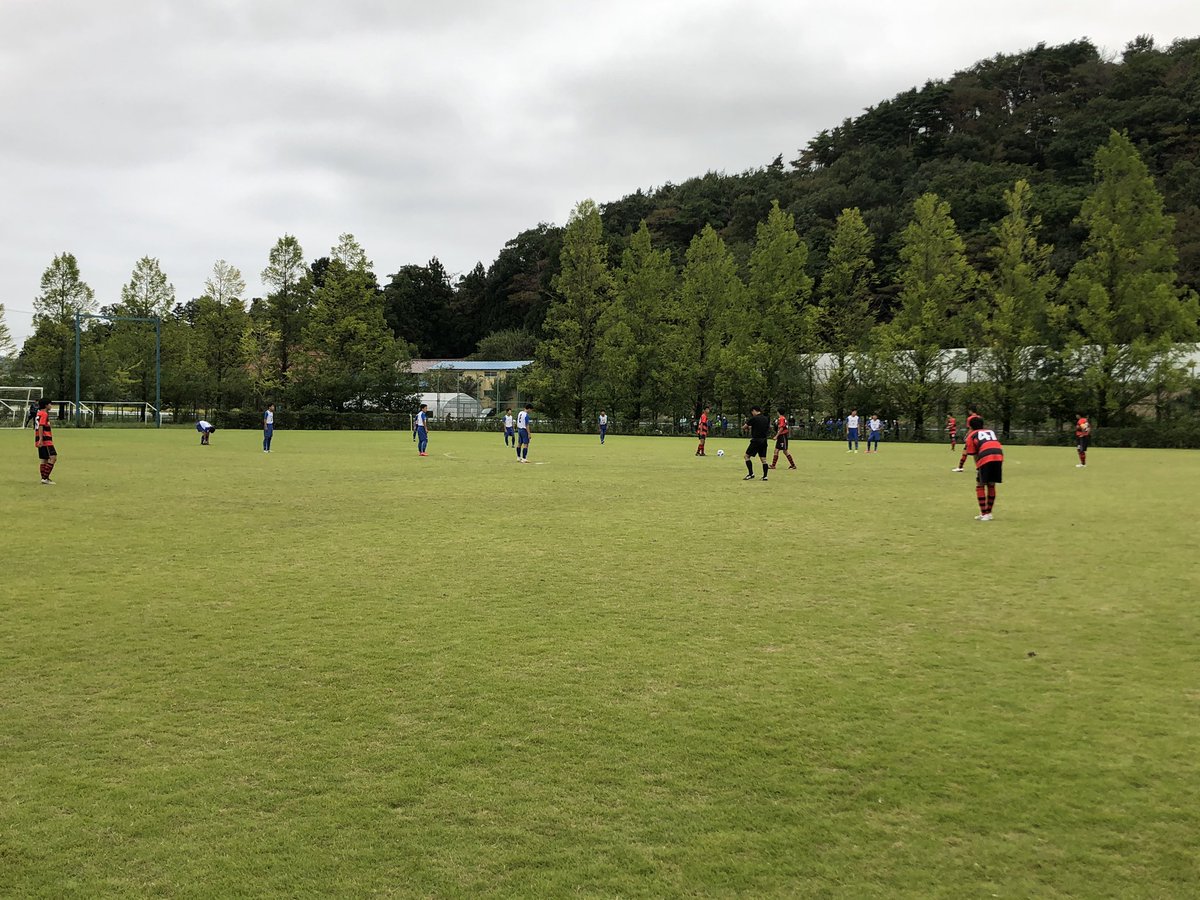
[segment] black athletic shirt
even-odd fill
[[[750,418],[747,423],[750,431],[750,436],[752,440],[767,440],[770,430],[770,421],[766,415],[760,414]]]

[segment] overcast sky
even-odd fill
[[[425,0],[71,0],[0,0],[0,300],[18,345],[27,334],[41,275],[57,252],[72,252],[101,306],[117,301],[138,257],[157,257],[181,301],[200,295],[217,258],[239,266],[254,297],[271,247],[286,232],[297,236],[310,260],[327,254],[341,232],[352,232],[366,249],[383,284],[398,267],[438,257],[452,274],[491,263],[507,240],[542,221],[564,223],[575,202],[589,197],[601,202],[712,170],[735,172],[769,163],[780,152],[790,161],[813,135],[887,97],[995,54],[1087,37],[1116,54],[1139,33],[1163,42],[1200,35],[1200,3],[1154,0],[1137,3],[1088,0],[765,2],[761,0]]]

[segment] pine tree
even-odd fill
[[[41,292],[34,301],[33,333],[25,342],[22,355],[22,367],[39,382],[48,396],[65,397],[73,394],[74,376],[74,318],[77,313],[89,313],[95,310],[94,291],[81,279],[79,267],[73,254],[65,252],[56,256],[40,278]]]
[[[1173,243],[1174,219],[1163,210],[1163,198],[1129,138],[1113,130],[1107,143],[1094,156],[1094,190],[1084,202],[1077,222],[1087,229],[1082,258],[1073,266],[1062,293],[1079,331],[1071,348],[1090,394],[1091,411],[1101,427],[1120,418],[1155,389],[1154,381],[1169,376],[1175,343],[1195,336],[1198,304],[1194,292],[1179,288],[1176,275],[1177,254]]]
[[[196,301],[193,327],[196,350],[203,363],[206,379],[211,385],[211,392],[206,391],[203,399],[207,402],[215,402],[218,408],[224,408],[231,395],[235,395],[243,389],[245,356],[243,352],[242,341],[248,323],[243,296],[246,286],[239,270],[223,260],[218,260],[205,284],[206,293]]]
[[[668,251],[654,251],[649,230],[643,221],[622,255],[621,265],[613,272],[614,287],[613,300],[601,316],[600,367],[605,393],[611,398],[610,403],[638,422],[646,411],[655,411],[663,393],[663,338],[666,321],[675,313],[676,274]]]
[[[951,217],[949,204],[942,201],[935,194],[927,193],[914,202],[914,217],[904,231],[900,259],[900,308],[891,324],[880,330],[880,347],[888,356],[887,363],[899,403],[912,420],[915,434],[921,438],[926,413],[937,404],[945,405],[949,390],[949,377],[955,361],[952,348],[961,335],[955,318],[974,285],[975,275],[965,255],[964,244]]]
[[[143,257],[136,263],[129,282],[121,288],[121,301],[117,309],[120,315],[140,317],[166,316],[170,312],[175,300],[175,289],[161,269],[158,258]]]
[[[785,404],[782,388],[786,378],[797,373],[795,363],[803,353],[814,350],[818,310],[812,303],[813,278],[807,274],[808,246],[798,237],[793,216],[781,210],[778,201],[773,201],[766,221],[757,224],[755,245],[750,254],[748,293],[750,312],[749,324],[752,365],[758,370],[757,379],[763,384],[767,401],[772,404]],[[788,385],[794,395],[797,384]]]
[[[272,328],[279,336],[277,342],[279,381],[282,386],[288,385],[293,353],[298,348],[311,307],[313,285],[300,244],[293,235],[284,234],[270,251],[268,265],[261,274],[262,281],[272,289],[267,298],[267,308]]]
[[[3,364],[5,360],[13,355],[16,350],[9,327],[5,319],[5,311],[4,304],[0,303],[0,364]]]
[[[311,317],[304,333],[302,361],[295,368],[295,388],[299,398],[327,408],[341,410],[349,406],[359,410],[372,408],[397,409],[406,403],[410,394],[404,374],[408,367],[409,357],[407,345],[394,337],[384,318],[383,298],[364,250],[352,234],[343,234],[332,251],[320,285],[316,290]]]
[[[871,307],[875,265],[871,257],[874,239],[857,208],[846,208],[838,216],[819,292],[820,313],[819,332],[821,346],[828,354],[829,361],[822,374],[829,405],[839,418],[845,416],[850,392],[858,378],[858,365],[862,352],[866,350],[874,320]]]
[[[162,270],[158,259],[146,256],[139,259],[135,265],[129,281],[121,288],[121,302],[104,310],[116,316],[159,319],[159,325],[147,322],[114,321],[104,347],[104,354],[110,369],[120,373],[119,385],[121,393],[115,398],[150,403],[156,400],[156,370],[155,347],[159,343],[162,369],[167,372],[186,355],[178,352],[180,343],[168,341],[165,334],[166,320],[175,302],[175,289]],[[162,376],[164,384],[168,376]]]
[[[1030,395],[1030,387],[1037,373],[1046,331],[1049,302],[1058,280],[1049,267],[1052,247],[1037,242],[1041,219],[1032,212],[1032,191],[1027,181],[1019,180],[1004,196],[1008,215],[991,231],[995,243],[989,254],[994,270],[981,277],[979,294],[981,303],[975,319],[982,350],[981,368],[985,377],[983,390],[993,405],[995,419],[1006,438],[1023,401]]]
[[[745,287],[738,275],[735,260],[725,243],[711,226],[705,226],[688,247],[685,266],[681,275],[679,313],[667,345],[671,359],[670,380],[676,387],[677,399],[686,403],[694,416],[706,403],[717,398],[718,387],[740,406],[740,401],[761,393],[763,385],[751,381],[756,371],[749,356],[751,340],[745,316]]]
[[[551,412],[570,412],[578,423],[582,422],[585,403],[591,398],[599,365],[597,350],[600,336],[599,320],[612,297],[613,281],[607,262],[607,251],[598,207],[591,199],[580,202],[572,212],[564,234],[561,255],[561,272],[552,280],[556,295],[547,312],[543,325],[545,337],[538,349],[533,368],[526,381],[527,389],[539,397]]]

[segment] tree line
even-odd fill
[[[246,302],[246,284],[239,269],[223,260],[217,261],[200,297],[180,303],[157,258],[138,259],[117,303],[99,308],[71,253],[56,255],[41,278],[41,291],[34,303],[34,331],[18,355],[17,370],[41,385],[47,395],[57,399],[74,396],[77,315],[83,315],[80,332],[80,378],[85,399],[153,402],[155,395],[155,324],[131,319],[160,319],[163,407],[177,410],[226,409],[261,405],[269,401],[332,410],[406,410],[416,385],[408,371],[412,348],[387,325],[387,306],[365,252],[352,235],[343,234],[328,255],[308,264],[297,238],[284,234],[270,251],[261,278],[271,289],[267,296]]]
[[[581,204],[566,227],[542,223],[513,237],[490,265],[450,274],[438,260],[401,266],[381,287],[352,235],[312,262],[289,234],[276,241],[262,274],[267,296],[249,299],[237,268],[218,260],[201,296],[181,303],[155,258],[140,259],[118,303],[99,308],[71,253],[56,256],[43,277],[33,334],[17,354],[14,377],[33,379],[58,398],[73,393],[74,312],[163,316],[164,404],[181,409],[255,407],[270,398],[296,409],[403,409],[417,385],[404,374],[410,356],[538,360],[521,389],[557,415],[580,418],[593,405],[615,406],[624,419],[685,410],[703,399],[736,406],[753,394],[824,413],[877,402],[922,418],[950,400],[952,379],[1007,386],[994,398],[1010,421],[1054,420],[1084,402],[1109,422],[1168,415],[1182,388],[1177,355],[1146,360],[1146,342],[1187,341],[1196,320],[1188,299],[1200,280],[1200,136],[1190,124],[1200,118],[1200,39],[1180,40],[1163,49],[1140,37],[1117,59],[1103,56],[1088,40],[993,57],[951,77],[898,95],[814,137],[795,159],[734,175],[712,173],[588,208],[588,244],[579,246]],[[1105,257],[1094,228],[1101,152],[1114,152],[1110,125],[1120,133],[1122,158],[1136,159],[1164,249],[1155,271],[1169,272],[1179,304],[1164,306],[1153,292],[1142,303],[1175,311],[1171,325],[1135,312],[1127,296],[1121,314],[1084,308],[1081,263]],[[152,335],[147,325],[87,319],[82,350],[84,394],[93,398],[152,399]],[[945,244],[946,273],[917,272],[919,241]],[[990,341],[1017,346],[1003,365],[976,346]],[[800,316],[787,310],[791,284],[798,284]],[[938,327],[913,311],[926,298]],[[669,349],[680,355],[670,367],[653,363]]]
[[[1094,180],[1074,219],[1084,233],[1081,252],[1065,277],[1056,275],[1031,184],[1022,178],[1001,193],[1004,215],[989,233],[982,266],[972,264],[948,202],[932,191],[917,197],[901,234],[894,280],[884,292],[872,255],[875,238],[859,208],[842,209],[819,271],[792,215],[775,202],[757,230],[744,267],[711,225],[694,237],[677,267],[669,250],[657,249],[644,220],[612,267],[600,211],[590,199],[577,205],[564,231],[561,265],[526,388],[550,414],[582,420],[600,406],[632,420],[690,414],[707,404],[741,413],[752,403],[841,417],[852,407],[905,418],[919,434],[927,418],[962,403],[986,409],[1006,435],[1014,426],[1039,427],[1085,411],[1104,426],[1167,417],[1194,380],[1184,363],[1184,348],[1196,338],[1200,306],[1195,291],[1179,282],[1173,218],[1164,211],[1164,199],[1128,136],[1114,131],[1094,156]],[[878,300],[881,295],[896,297],[886,317]]]
[[[1129,136],[1115,131],[1094,155],[1092,186],[1073,220],[1083,233],[1080,252],[1065,277],[1057,275],[1032,184],[1021,178],[1001,193],[1004,215],[990,230],[981,265],[972,262],[948,201],[931,191],[916,198],[900,236],[897,266],[889,283],[874,261],[876,238],[859,208],[843,208],[818,265],[792,214],[773,202],[743,263],[711,224],[693,238],[680,259],[657,245],[643,220],[616,257],[599,208],[591,199],[578,204],[560,235],[558,267],[550,276],[538,332],[502,325],[475,347],[487,359],[531,355],[535,362],[515,385],[547,415],[583,421],[600,407],[632,423],[691,415],[708,403],[737,414],[754,402],[822,416],[859,408],[907,419],[916,430],[957,402],[987,407],[1002,430],[1041,426],[1086,410],[1101,426],[1168,417],[1197,387],[1181,350],[1197,337],[1200,303],[1178,276],[1174,220]],[[380,288],[364,249],[346,233],[328,255],[308,264],[296,237],[284,234],[270,251],[261,276],[269,294],[247,302],[240,270],[217,260],[202,296],[181,304],[156,258],[138,260],[117,304],[99,308],[71,253],[57,255],[43,274],[32,333],[18,356],[18,368],[58,399],[73,394],[76,314],[94,314],[81,333],[81,377],[87,399],[153,400],[153,326],[124,318],[161,317],[164,407],[181,410],[246,408],[273,400],[297,409],[407,411],[418,386],[408,367],[417,346],[455,325],[422,309],[431,295],[456,293],[439,266],[405,267]]]

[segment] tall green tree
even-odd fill
[[[55,256],[41,278],[41,292],[34,301],[33,333],[24,344],[21,362],[22,369],[40,383],[47,397],[64,397],[73,395],[74,381],[74,318],[77,313],[89,313],[95,310],[95,293],[83,280],[74,254],[64,252]]]
[[[242,371],[246,380],[249,404],[259,408],[277,398],[283,385],[278,366],[280,337],[278,332],[273,330],[269,317],[264,314],[256,316],[253,304],[240,342],[240,353],[244,361]]]
[[[223,260],[218,260],[205,284],[205,294],[197,300],[193,326],[197,351],[204,365],[208,387],[202,398],[220,408],[228,408],[232,399],[239,397],[245,388],[243,339],[247,326],[247,317],[243,295],[247,287],[238,269]]]
[[[535,356],[538,340],[529,332],[523,329],[504,329],[488,335],[478,341],[475,351],[470,358],[486,361],[503,361],[530,360]]]
[[[956,318],[975,284],[975,274],[966,257],[964,244],[951,217],[949,204],[928,192],[915,201],[913,218],[903,232],[900,254],[900,309],[888,327],[880,329],[880,348],[888,354],[887,363],[899,406],[912,420],[916,436],[921,436],[926,414],[949,401],[950,376],[957,358],[952,349],[964,336]]]
[[[4,304],[0,303],[0,376],[7,380],[12,362],[12,358],[16,350],[9,327],[5,319],[5,311]]]
[[[820,346],[829,356],[821,374],[830,407],[840,419],[846,413],[850,392],[858,379],[857,364],[867,348],[874,318],[871,307],[875,269],[872,257],[874,239],[858,208],[845,208],[838,216],[819,291],[819,326]]]
[[[726,244],[711,226],[705,226],[687,248],[685,265],[680,277],[680,297],[677,317],[666,345],[671,361],[667,376],[680,398],[694,414],[709,401],[727,398],[740,407],[742,401],[762,392],[764,385],[753,380],[758,371],[749,356],[751,342],[745,315],[745,286],[738,275],[735,259]],[[723,396],[718,398],[718,384]]]
[[[234,301],[243,301],[247,285],[240,270],[223,259],[219,259],[214,264],[212,274],[205,280],[205,295],[222,305],[226,305]]]
[[[482,293],[479,292],[478,272],[471,272],[458,286],[460,294],[478,318],[477,336],[510,328],[522,328],[541,335],[545,317],[555,294],[553,283],[560,270],[564,228],[541,223],[536,227],[522,232],[506,243],[493,263],[488,267]]]
[[[1037,241],[1042,219],[1032,211],[1033,195],[1028,181],[1019,180],[1004,195],[1007,214],[992,231],[994,244],[989,253],[993,269],[981,277],[975,323],[982,352],[980,367],[984,377],[981,389],[994,411],[992,418],[1000,424],[1003,435],[1008,437],[1014,419],[1027,399],[1044,350],[1051,297],[1059,281],[1051,268],[1050,258],[1054,248]]]
[[[785,376],[796,374],[796,361],[815,348],[818,308],[812,304],[813,280],[806,270],[809,250],[796,231],[794,216],[780,209],[779,201],[773,201],[766,220],[757,224],[755,244],[750,254],[748,290],[750,353],[751,364],[757,371],[757,379],[763,384],[768,402],[779,404],[786,402],[783,389]],[[798,384],[790,384],[788,393],[794,396],[798,390]]]
[[[1079,330],[1073,349],[1090,396],[1092,411],[1101,427],[1119,419],[1154,390],[1153,372],[1168,373],[1176,342],[1192,339],[1196,334],[1197,300],[1194,292],[1179,288],[1175,269],[1178,257],[1173,243],[1174,219],[1164,212],[1163,198],[1128,136],[1113,130],[1106,144],[1094,156],[1094,189],[1082,205],[1078,221],[1087,231],[1082,258],[1073,266],[1062,292]]]
[[[408,371],[411,358],[406,344],[393,335],[385,320],[382,295],[364,250],[352,234],[343,234],[331,252],[304,336],[302,362],[296,366],[296,389],[301,399],[329,409],[398,409],[406,406],[412,393]]]
[[[598,364],[599,321],[612,296],[613,280],[609,270],[600,214],[596,204],[591,199],[580,202],[572,212],[564,233],[561,254],[561,272],[552,280],[556,295],[546,314],[544,325],[545,338],[540,345],[527,384],[529,388],[551,412],[569,412],[579,422],[595,387]]]
[[[276,243],[270,252],[268,264],[261,274],[262,281],[271,289],[267,298],[267,310],[272,330],[278,334],[276,345],[278,356],[279,381],[282,386],[288,385],[293,356],[300,343],[312,304],[312,279],[304,260],[304,254],[298,239],[286,233]]]
[[[147,256],[137,260],[130,279],[122,288],[118,312],[122,315],[142,317],[165,316],[171,311],[175,301],[175,289],[162,270],[158,259]]]
[[[177,419],[190,416],[211,403],[213,392],[213,376],[207,365],[195,325],[195,312],[198,302],[178,305],[162,321],[162,356],[164,361],[162,374],[161,403],[163,408],[175,410]]]
[[[472,344],[469,334],[464,335],[467,330],[456,320],[455,309],[456,292],[442,263],[435,256],[424,266],[406,265],[390,276],[390,281],[384,289],[385,316],[395,335],[414,345],[422,356],[430,358],[453,358],[468,352]]]
[[[105,310],[112,315],[139,318],[160,318],[159,326],[149,322],[114,321],[108,333],[105,350],[112,372],[120,374],[112,384],[120,392],[113,399],[153,403],[157,400],[155,344],[159,342],[162,368],[168,372],[173,364],[172,351],[176,351],[174,362],[179,362],[181,342],[168,341],[166,335],[167,321],[175,302],[175,290],[160,266],[159,259],[146,256],[139,259],[135,265],[129,281],[121,288],[121,302]]]
[[[648,226],[643,221],[623,253],[621,264],[614,272],[613,301],[601,316],[600,365],[604,390],[610,404],[636,422],[648,411],[655,411],[664,394],[663,340],[666,323],[673,314],[676,301],[676,273],[667,250],[654,250]]]

